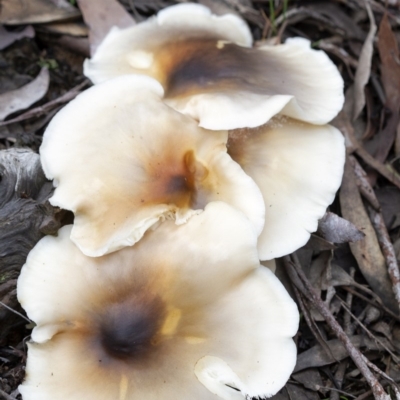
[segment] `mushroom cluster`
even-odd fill
[[[56,188],[50,203],[74,212],[74,225],[62,227],[57,237],[45,236],[30,253],[18,282],[18,299],[35,324],[29,349],[26,380],[19,388],[24,400],[109,399],[224,399],[263,398],[272,396],[285,384],[296,363],[296,348],[293,341],[299,318],[297,307],[274,273],[274,259],[296,250],[307,242],[340,185],[344,161],[344,146],[342,134],[328,123],[337,113],[343,104],[343,83],[337,69],[323,52],[311,49],[308,40],[297,38],[278,46],[260,45],[252,48],[252,36],[245,22],[233,15],[216,16],[199,4],[183,4],[169,7],[144,22],[124,30],[112,29],[91,60],[85,61],[85,73],[95,85],[77,97],[55,116],[46,130],[40,152],[43,169]]]

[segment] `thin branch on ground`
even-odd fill
[[[371,207],[367,205],[367,209],[372,223],[376,232],[379,243],[386,262],[390,279],[391,279],[393,292],[396,299],[398,303],[400,309],[400,272],[395,251],[392,243],[389,236],[382,214],[378,212]]]
[[[389,168],[385,165],[380,162],[373,157],[360,145],[356,150],[356,152],[367,164],[373,168],[389,181],[394,185],[400,189],[400,179],[398,175],[393,171],[389,170]]]
[[[8,394],[2,390],[0,388],[0,397],[2,397],[6,400],[16,400],[16,398]]]
[[[378,338],[374,335],[372,333],[358,318],[354,315],[343,300],[338,296],[336,296],[337,298],[341,303],[343,307],[346,311],[354,320],[367,334],[370,338],[376,342],[390,354],[393,358],[395,362],[399,363],[400,359]],[[391,380],[392,384],[395,381]]]
[[[85,80],[61,96],[56,99],[49,102],[41,106],[36,107],[12,119],[6,121],[0,122],[0,127],[14,123],[23,121],[31,118],[38,117],[45,114],[58,105],[68,102],[76,97],[84,88],[90,84],[90,80],[86,79]]]
[[[362,356],[367,365],[383,378],[393,385],[392,387],[395,388],[397,387],[398,389],[398,386],[394,379],[389,376],[384,372],[381,370],[366,357],[363,354]]]
[[[360,288],[367,293],[375,298],[378,301],[374,302],[373,300],[369,299],[349,286],[343,286],[343,289],[368,303],[369,304],[380,309],[389,315],[397,321],[400,322],[400,317],[394,313],[380,302],[380,298],[373,292],[367,288],[363,287],[363,286],[358,284],[356,287]]]
[[[33,323],[34,322],[30,320],[22,314],[15,310],[10,307],[4,303],[0,301],[0,305],[4,307],[10,311],[24,319],[29,323]]]
[[[400,272],[395,251],[387,230],[382,214],[379,210],[380,209],[378,199],[377,199],[373,189],[368,180],[365,172],[355,158],[350,156],[350,160],[354,169],[358,186],[361,192],[371,205],[367,205],[367,209],[373,226],[376,232],[377,236],[383,255],[385,259],[392,285],[393,292],[400,308]]]
[[[351,336],[353,334],[354,328],[352,324],[351,323],[351,317],[349,313],[345,313],[344,316],[344,331],[345,331],[347,335]],[[351,309],[353,298],[353,293],[352,293],[348,291],[347,293],[346,300],[346,304],[349,309]],[[350,270],[350,275],[353,279],[354,278],[355,272],[355,268],[352,267]]]
[[[343,384],[346,372],[348,365],[348,360],[346,359],[340,362],[334,377],[339,388],[341,389]],[[351,317],[349,313],[345,312],[344,315],[344,320],[343,324],[345,333],[349,336],[353,335],[355,327],[351,322]],[[353,299],[353,293],[348,291],[346,295],[346,305],[350,310],[352,305]],[[334,392],[330,394],[330,400],[340,400],[339,392]],[[350,270],[350,275],[354,280],[355,272],[355,268],[351,267]]]
[[[368,180],[367,175],[359,163],[354,156],[350,155],[349,159],[353,167],[354,171],[357,181],[357,185],[359,189],[361,194],[369,203],[376,211],[380,211],[381,207],[379,202]]]
[[[366,392],[356,398],[355,400],[364,400],[366,399],[373,394],[372,390],[370,390]]]
[[[336,359],[328,345],[322,336],[318,327],[310,315],[309,309],[305,306],[303,297],[302,295],[296,286],[293,286],[294,291],[300,307],[302,313],[308,326],[320,345],[329,356],[334,360]]]
[[[293,262],[289,256],[283,258],[285,267],[288,273],[289,277],[297,276],[304,286],[308,293],[308,297],[314,306],[320,313],[338,338],[343,344],[349,355],[364,377],[372,390],[376,400],[390,400],[390,396],[386,392],[375,376],[371,371],[362,356],[359,350],[353,345],[351,341],[330,311],[329,309],[317,293],[305,275],[303,271],[296,261]]]
[[[342,117],[337,120],[337,126],[342,132],[345,136],[347,141],[347,147],[349,152],[351,153],[355,152],[358,156],[364,160],[364,162],[374,169],[384,177],[395,186],[400,189],[400,176],[392,169],[390,169],[385,165],[376,159],[372,156],[368,152],[358,140],[355,135],[353,126],[349,119],[347,115],[343,111],[338,115]]]

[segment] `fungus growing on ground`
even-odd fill
[[[43,168],[47,177],[54,180],[55,192],[50,201],[53,205],[73,211],[76,216],[71,238],[86,255],[99,256],[137,242],[148,228],[162,220],[172,218],[179,224],[186,222],[192,215],[200,212],[208,202],[223,201],[243,212],[252,223],[256,232],[260,233],[263,229],[265,208],[261,193],[256,184],[226,152],[227,131],[209,132],[199,127],[195,121],[165,105],[161,99],[163,91],[159,83],[146,76],[123,76],[93,87],[81,94],[55,116],[46,130],[40,151]]]
[[[290,253],[307,243],[311,233],[317,231],[318,219],[323,217],[327,208],[333,201],[342,179],[345,157],[344,137],[334,126],[326,125],[322,126],[312,125],[285,117],[278,116],[260,128],[230,131],[228,143],[228,153],[258,185],[264,198],[266,211],[264,228],[258,240],[259,255],[261,260],[273,259]]]
[[[179,226],[168,220],[155,230],[148,230],[141,241],[134,246],[97,258],[85,257],[70,240],[71,226],[61,228],[58,237],[47,236],[41,240],[29,255],[18,282],[18,298],[32,320],[36,323],[29,346],[26,379],[19,388],[24,400],[55,400],[84,399],[111,400],[241,399],[246,396],[269,397],[278,391],[286,382],[295,364],[296,348],[292,339],[298,327],[298,309],[282,285],[270,270],[258,264],[257,237],[251,225],[243,215],[222,202],[215,202],[208,205],[203,213],[192,217],[190,223]]]
[[[325,124],[335,117],[343,105],[343,81],[336,67],[324,52],[311,49],[309,40],[299,38],[288,39],[285,44],[275,46],[263,45],[253,48],[251,34],[245,22],[235,15],[214,16],[207,7],[196,4],[181,4],[161,10],[158,15],[127,29],[112,29],[91,59],[85,61],[84,72],[95,84],[123,74],[146,74],[156,79],[164,86],[166,103],[199,121],[200,126],[214,130],[260,126],[278,113],[314,124]]]

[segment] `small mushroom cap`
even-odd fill
[[[312,49],[308,40],[301,38],[288,39],[285,44],[275,46],[265,45],[250,49],[251,40],[243,40],[250,34],[247,27],[243,30],[238,28],[246,26],[239,18],[229,15],[221,17],[213,16],[208,9],[192,5],[173,6],[162,11],[159,15],[129,29],[112,31],[101,45],[93,58],[85,61],[84,72],[95,84],[122,74],[144,74],[156,79],[164,86],[166,102],[177,110],[193,117],[202,127],[213,130],[232,129],[261,126],[278,113],[314,124],[325,124],[335,117],[342,107],[344,101],[342,77],[336,67],[324,52]],[[222,30],[224,24],[232,24],[229,29]],[[189,16],[193,6],[197,13]]]
[[[56,190],[50,201],[54,205],[73,211],[76,216],[71,238],[86,255],[99,256],[136,243],[151,226],[164,219],[172,218],[179,224],[184,223],[195,213],[201,212],[206,204],[213,201],[225,201],[245,213],[252,222],[257,233],[262,232],[265,209],[261,193],[257,186],[229,156],[226,147],[227,131],[210,132],[200,128],[191,118],[176,112],[161,101],[162,88],[156,81],[146,76],[123,76],[93,87],[81,94],[56,115],[47,128],[40,151],[43,168],[47,177],[54,180]]]
[[[305,244],[308,240],[311,233],[317,230],[318,219],[322,218],[327,208],[333,201],[342,179],[345,157],[345,149],[343,135],[335,128],[329,125],[321,126],[311,125],[284,117],[278,117],[258,129],[231,131],[228,143],[228,152],[242,167],[247,174],[256,181],[264,197],[266,212],[264,229],[259,238],[258,245],[261,260],[267,260],[289,254]]]
[[[166,91],[166,102],[175,109],[196,119],[202,127],[213,130],[224,129],[251,128],[263,125],[278,113],[290,117],[313,124],[325,124],[334,118],[341,109],[344,103],[343,80],[335,65],[324,52],[312,49],[308,40],[301,38],[290,38],[283,44],[275,46],[266,45],[255,49],[242,48],[232,44],[227,44],[219,51],[227,55],[215,56],[212,61],[215,69],[215,76],[222,75],[224,79],[214,78],[213,85],[185,94],[184,89],[176,96],[169,96]],[[229,53],[231,57],[229,68],[226,61],[218,66],[219,57],[223,60],[227,58]],[[211,60],[212,52],[207,52]]]
[[[150,75],[161,81],[165,75],[162,70],[162,66],[157,66],[155,60],[157,56],[156,52],[174,43],[207,39],[222,40],[235,43],[241,46],[252,46],[252,35],[245,21],[233,14],[219,16],[213,15],[209,9],[199,4],[188,3],[171,6],[164,9],[154,16],[141,23],[126,29],[113,28],[100,45],[92,58],[84,62],[84,73],[96,84],[123,74],[142,73]]]
[[[32,320],[37,324],[32,333],[33,342],[29,346],[26,380],[19,388],[24,400],[65,400],[77,397],[96,400],[131,399],[227,399],[237,391],[225,385],[234,383],[242,397],[272,395],[284,384],[295,364],[296,350],[291,338],[297,330],[299,317],[296,306],[276,277],[267,268],[259,266],[256,246],[257,238],[251,225],[243,215],[222,202],[215,202],[208,205],[202,214],[194,216],[189,224],[177,226],[169,220],[155,230],[148,231],[138,244],[99,258],[85,257],[70,240],[70,226],[61,229],[58,237],[47,236],[39,242],[29,255],[18,282],[18,298]],[[208,372],[211,367],[236,379],[230,382]],[[222,368],[213,362],[215,357],[225,363]]]

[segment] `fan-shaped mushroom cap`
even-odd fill
[[[174,218],[178,224],[186,222],[190,216],[201,211],[210,201],[225,201],[245,213],[252,222],[256,231],[260,233],[263,227],[265,210],[261,193],[254,182],[226,152],[227,131],[211,133],[199,127],[190,117],[180,114],[163,103],[161,99],[162,87],[150,77],[130,75],[117,78],[91,88],[80,95],[55,116],[46,130],[40,152],[43,167],[47,177],[54,180],[56,188],[51,204],[73,211],[76,216],[71,238],[86,255],[99,256],[137,242],[148,228],[164,218]]]
[[[175,54],[167,55],[176,42],[181,43],[191,42],[195,43],[210,40],[223,40],[243,46],[252,46],[252,35],[246,23],[240,18],[232,14],[220,16],[213,15],[209,9],[199,4],[180,4],[171,7],[167,7],[154,16],[139,24],[135,25],[135,29],[125,29],[113,28],[100,45],[92,59],[86,60],[84,66],[86,75],[96,84],[123,74],[138,73],[153,75],[160,80],[166,77],[167,70],[162,71],[162,65],[158,66],[156,51],[162,51],[164,63],[174,62]],[[182,58],[186,54],[181,54]]]
[[[299,38],[288,39],[285,44],[274,46],[267,45],[250,49],[251,37],[245,22],[232,15],[214,16],[203,6],[191,4],[169,7],[150,19],[125,30],[112,30],[98,49],[93,58],[85,61],[84,72],[95,84],[123,74],[145,74],[157,79],[164,87],[166,100],[169,105],[199,121],[200,126],[214,130],[260,126],[279,113],[314,124],[325,124],[335,117],[343,105],[343,81],[336,67],[324,52],[311,49],[309,40]]]
[[[247,218],[221,201],[208,205],[202,214],[194,216],[188,224],[178,226],[169,220],[153,231],[149,230],[138,244],[99,258],[85,257],[69,239],[71,227],[62,227],[57,238],[48,236],[39,242],[29,255],[18,282],[18,297],[29,317],[37,323],[32,334],[33,342],[29,346],[26,380],[19,388],[24,400],[67,400],[77,398],[103,400],[125,399],[168,400],[182,399],[205,400],[272,395],[283,386],[295,364],[296,348],[291,338],[298,328],[298,312],[296,306],[274,274],[266,268],[259,266],[256,246],[257,238]]]
[[[340,185],[342,177],[345,157],[345,149],[343,136],[337,129],[329,125],[321,126],[311,125],[283,117],[276,117],[266,125],[256,129],[231,131],[228,143],[228,152],[242,167],[247,174],[255,180],[261,190],[265,201],[266,213],[264,229],[259,238],[258,246],[261,260],[271,259],[291,253],[306,243],[311,233],[317,230],[318,219],[322,218],[328,205],[331,204]]]

